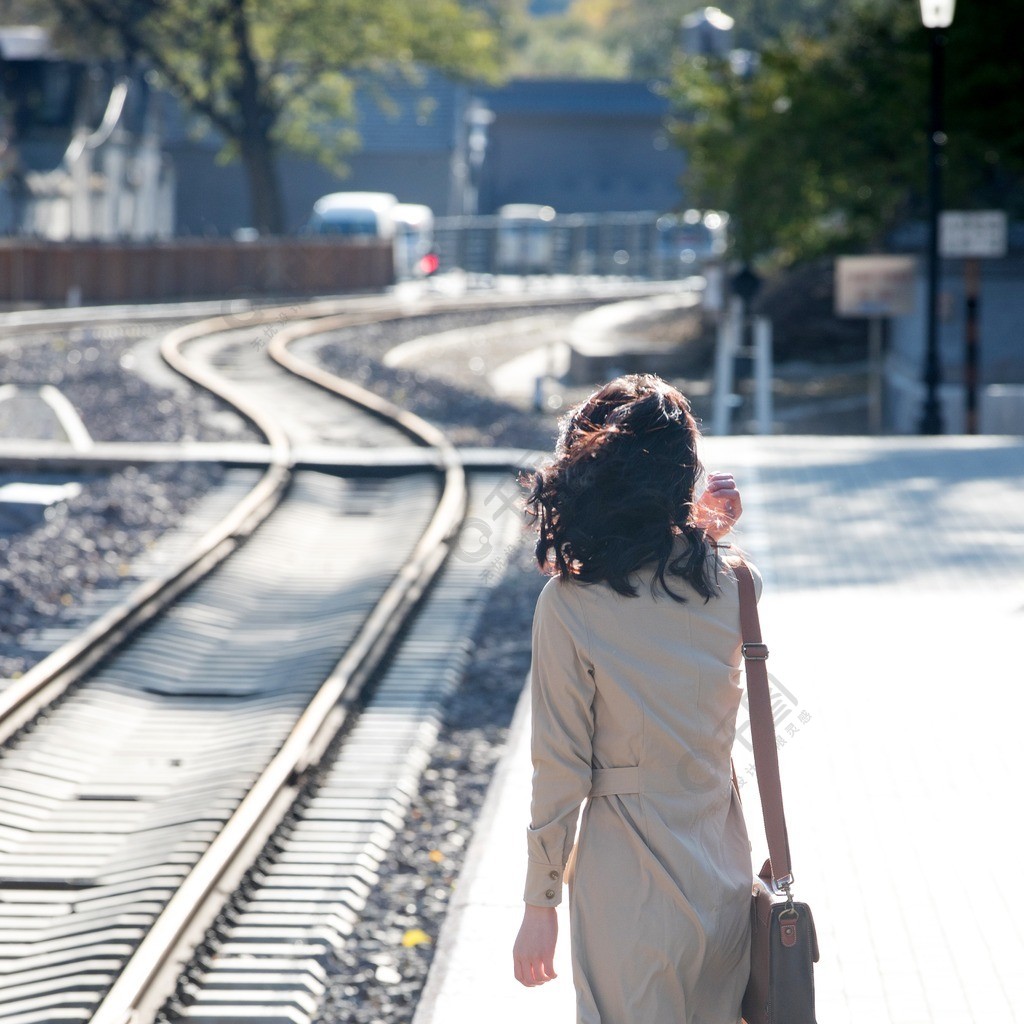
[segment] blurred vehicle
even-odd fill
[[[306,234],[352,238],[375,238],[393,241],[395,279],[402,280],[431,275],[437,268],[437,258],[433,250],[433,212],[425,205],[400,203],[394,194],[378,192],[339,192],[326,195],[317,200],[305,229]]]
[[[399,203],[391,210],[395,226],[394,241],[394,252],[396,276],[399,280],[430,276],[437,271],[439,263],[434,247],[433,234],[434,219],[432,210],[427,205]]]
[[[725,227],[728,219],[727,215],[714,211],[702,212],[694,208],[679,214],[667,214],[659,217],[656,225],[658,237],[657,257],[661,260],[670,264],[698,265],[723,255],[726,245]]]
[[[367,192],[339,192],[326,195],[317,200],[305,229],[307,234],[392,239],[395,233],[394,209],[398,204],[397,198],[389,193]]]
[[[496,245],[496,268],[499,273],[536,273],[551,272],[554,254],[554,228],[555,210],[549,206],[533,204],[510,204],[499,208],[497,215],[499,220]]]

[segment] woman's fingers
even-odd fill
[[[732,473],[708,473],[707,487],[694,508],[693,522],[704,529],[712,540],[718,542],[727,534],[742,514],[742,501]]]
[[[541,959],[533,960],[524,960],[516,958],[514,967],[515,979],[527,987],[535,987],[543,984],[557,977],[552,964]]]
[[[709,477],[707,489],[705,493],[717,497],[727,494],[738,494],[734,477],[730,474],[713,474]]]
[[[554,907],[535,907],[527,905],[524,911],[524,918],[513,947],[514,971],[516,979],[525,986],[532,987],[543,984],[555,978],[553,963],[558,927]]]
[[[737,520],[742,512],[742,500],[733,475],[726,473],[711,473],[708,477],[708,484],[704,496],[707,506],[716,510],[733,520]]]

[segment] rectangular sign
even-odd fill
[[[908,314],[914,309],[916,261],[912,256],[873,256],[840,257],[835,260],[835,312],[840,317],[888,317]]]
[[[1007,217],[1004,211],[945,211],[940,214],[939,225],[939,251],[941,256],[949,258],[999,258],[1007,254]]]

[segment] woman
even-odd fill
[[[552,967],[563,879],[569,886],[572,955],[578,1024],[736,1024],[749,967],[750,848],[729,761],[741,692],[738,593],[734,577],[718,555],[717,544],[741,513],[740,496],[730,475],[711,475],[703,496],[696,500],[703,469],[695,451],[699,432],[685,397],[654,375],[634,375],[612,380],[564,419],[553,461],[536,473],[527,505],[538,523],[537,561],[553,575],[538,599],[534,622],[532,671],[534,780],[524,918],[514,949],[515,978],[528,987],[543,984],[556,976]],[[579,807],[587,800],[577,847],[572,847]]]

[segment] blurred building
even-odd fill
[[[543,80],[513,80],[505,86],[477,93],[481,102],[493,113],[480,189],[480,212],[492,212],[509,203],[538,203],[553,206],[559,213],[661,211],[675,209],[681,204],[680,179],[684,166],[683,155],[667,136],[665,124],[670,112],[669,102],[646,82],[609,80]]]
[[[416,81],[382,74],[357,83],[354,123],[338,125],[338,131],[355,130],[359,143],[346,159],[348,173],[337,175],[311,159],[284,152],[278,157],[287,231],[300,231],[317,197],[334,190],[392,192],[404,202],[428,205],[438,216],[489,213],[514,202],[552,205],[559,213],[663,211],[680,206],[679,181],[684,159],[664,131],[670,103],[646,82],[607,80],[514,80],[499,88],[476,88],[425,69]],[[150,89],[147,76],[136,69],[126,73],[112,63],[70,61],[53,52],[45,31],[33,26],[0,29],[0,93],[6,118],[0,125],[0,230],[52,238],[154,237],[167,235],[225,236],[249,225],[248,183],[241,162],[222,163],[223,138],[169,96]]]
[[[173,170],[161,151],[159,107],[142,71],[125,72],[112,63],[70,61],[53,52],[46,32],[37,26],[0,27],[0,232],[60,240],[70,239],[167,237],[173,230]]]
[[[348,172],[340,177],[312,159],[285,152],[278,157],[287,231],[299,231],[308,218],[316,198],[333,191],[379,191],[395,193],[403,202],[425,204],[439,214],[459,212],[463,197],[473,99],[467,87],[427,71],[418,85],[399,78],[368,81],[357,92],[353,125],[339,125],[339,130],[354,129],[359,136],[359,147],[345,157]],[[179,107],[168,115],[164,144],[179,176],[177,233],[188,235],[225,235],[249,224],[248,186],[241,163],[223,164],[217,159],[223,140]]]
[[[355,128],[360,146],[346,158],[349,172],[340,178],[311,160],[283,153],[280,163],[288,230],[299,230],[318,196],[338,190],[392,192],[405,202],[426,204],[439,216],[492,213],[508,203],[538,203],[553,206],[558,212],[661,211],[679,207],[683,157],[664,132],[669,103],[645,82],[593,80],[519,80],[494,89],[475,89],[428,72],[420,85],[400,80],[366,83],[357,94]],[[164,144],[178,172],[178,232],[182,234],[227,234],[248,222],[248,203],[244,173],[239,163],[223,166],[215,158],[221,142],[214,133],[197,136],[191,119],[181,111],[167,115]]]

